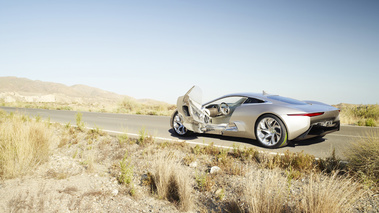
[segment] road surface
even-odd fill
[[[271,152],[282,152],[289,150],[292,152],[302,152],[311,154],[317,157],[329,157],[334,148],[337,156],[343,159],[343,153],[346,148],[359,139],[366,136],[368,132],[376,132],[376,136],[379,136],[379,128],[362,127],[352,126],[341,126],[341,131],[330,134],[321,139],[311,139],[297,142],[294,146],[288,146],[276,149],[267,149],[259,146],[258,142],[254,140],[230,137],[201,134],[183,138],[179,138],[175,136],[170,126],[170,117],[162,116],[132,115],[107,113],[81,112],[83,115],[82,119],[87,127],[98,127],[104,130],[117,133],[126,132],[132,135],[137,135],[142,128],[145,128],[149,134],[164,140],[184,140],[192,144],[208,144],[212,142],[216,145],[227,147],[231,147],[236,144],[243,148],[244,146],[249,147],[254,147],[260,150]],[[45,119],[50,118],[50,121],[65,124],[69,123],[76,124],[76,111],[29,109],[9,107],[1,107],[4,111],[11,112],[18,111],[33,117],[38,115]]]

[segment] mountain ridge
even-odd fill
[[[0,77],[0,93],[2,98],[10,101],[5,101],[7,102],[17,101],[32,102],[81,102],[82,98],[85,102],[98,101],[112,101],[112,102],[132,99],[133,100],[141,103],[162,104],[167,104],[167,103],[151,99],[137,99],[130,96],[117,94],[117,93],[108,91],[94,87],[89,86],[82,84],[77,84],[70,86],[60,83],[50,82],[38,80],[32,80],[27,78],[10,76]],[[48,96],[53,96],[56,98],[45,98]]]

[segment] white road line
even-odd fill
[[[197,142],[193,142],[179,139],[175,139],[159,137],[153,137],[154,139],[166,141],[177,142],[186,142],[184,143],[199,145],[206,146],[211,145],[204,142],[203,143]],[[102,131],[110,133],[119,134],[126,134],[129,136],[138,137],[139,135],[139,134],[123,132],[111,130],[100,130]],[[260,150],[257,151],[260,153],[264,153],[272,155],[278,155],[282,156],[285,154],[283,153],[271,152],[267,152]],[[234,149],[234,147],[227,146],[217,145],[214,144],[213,146],[226,149]],[[86,127],[84,128],[92,130],[97,128]],[[52,122],[50,123],[54,123],[62,125],[67,125],[65,124],[64,124],[56,122]],[[73,127],[77,127],[77,125],[70,125]],[[319,160],[319,158],[315,157],[315,160]]]
[[[203,143],[199,142],[195,142],[178,139],[165,138],[161,137],[152,137],[155,139],[163,141],[178,142],[184,142],[190,144],[206,146],[211,145],[204,142]],[[102,130],[102,131],[110,133],[121,134],[126,134],[129,136],[137,137],[140,134],[129,133],[116,131],[110,130]],[[284,153],[268,152],[266,152],[258,150],[259,153],[267,153],[273,155],[284,155]],[[216,144],[212,145],[219,148],[230,149],[234,149],[233,147],[220,145],[214,145]],[[94,128],[86,127],[88,129],[92,129]]]
[[[336,136],[345,137],[360,138],[370,138],[379,139],[379,137],[364,136],[349,135],[334,134],[330,134],[329,136]]]
[[[166,141],[177,142],[186,142],[184,143],[199,145],[206,146],[210,145],[210,143],[208,144],[204,142],[203,143],[197,142],[193,142],[179,139],[175,139],[159,137],[153,137],[154,139]],[[119,134],[126,134],[129,136],[138,137],[139,135],[139,134],[123,132],[110,130],[100,130],[102,131],[110,133]],[[278,155],[283,156],[284,154],[285,153],[270,152],[259,150],[258,151],[259,153],[263,153],[273,155]],[[214,144],[213,146],[226,149],[234,149],[234,147],[220,145],[216,145]],[[96,129],[94,128],[88,127],[84,127],[87,129],[91,129],[89,130]],[[75,125],[70,125],[73,127],[78,127]],[[315,160],[319,160],[319,158],[315,157]],[[58,124],[62,125],[66,125],[64,124],[58,123]],[[50,122],[53,123],[57,123],[55,122]]]

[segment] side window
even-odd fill
[[[249,97],[244,103],[245,104],[260,103],[264,103],[264,101],[254,98]]]
[[[212,104],[222,104],[220,103],[224,102],[231,106],[236,105],[242,104],[242,103],[245,99],[245,97],[235,96],[231,96],[233,97],[228,97],[214,101]]]

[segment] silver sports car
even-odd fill
[[[194,85],[185,95],[178,98],[177,105],[177,109],[173,114],[171,118],[171,126],[176,134],[180,136],[185,136],[191,133],[203,133],[216,134],[255,139],[262,145],[266,147],[273,148],[281,147],[286,145],[288,141],[295,140],[301,140],[316,137],[322,137],[327,134],[332,132],[339,131],[340,127],[339,114],[340,110],[329,105],[313,101],[300,101],[276,95],[270,95],[264,92],[262,94],[254,93],[241,93],[226,95],[206,103],[202,105],[202,90],[198,87]]]

